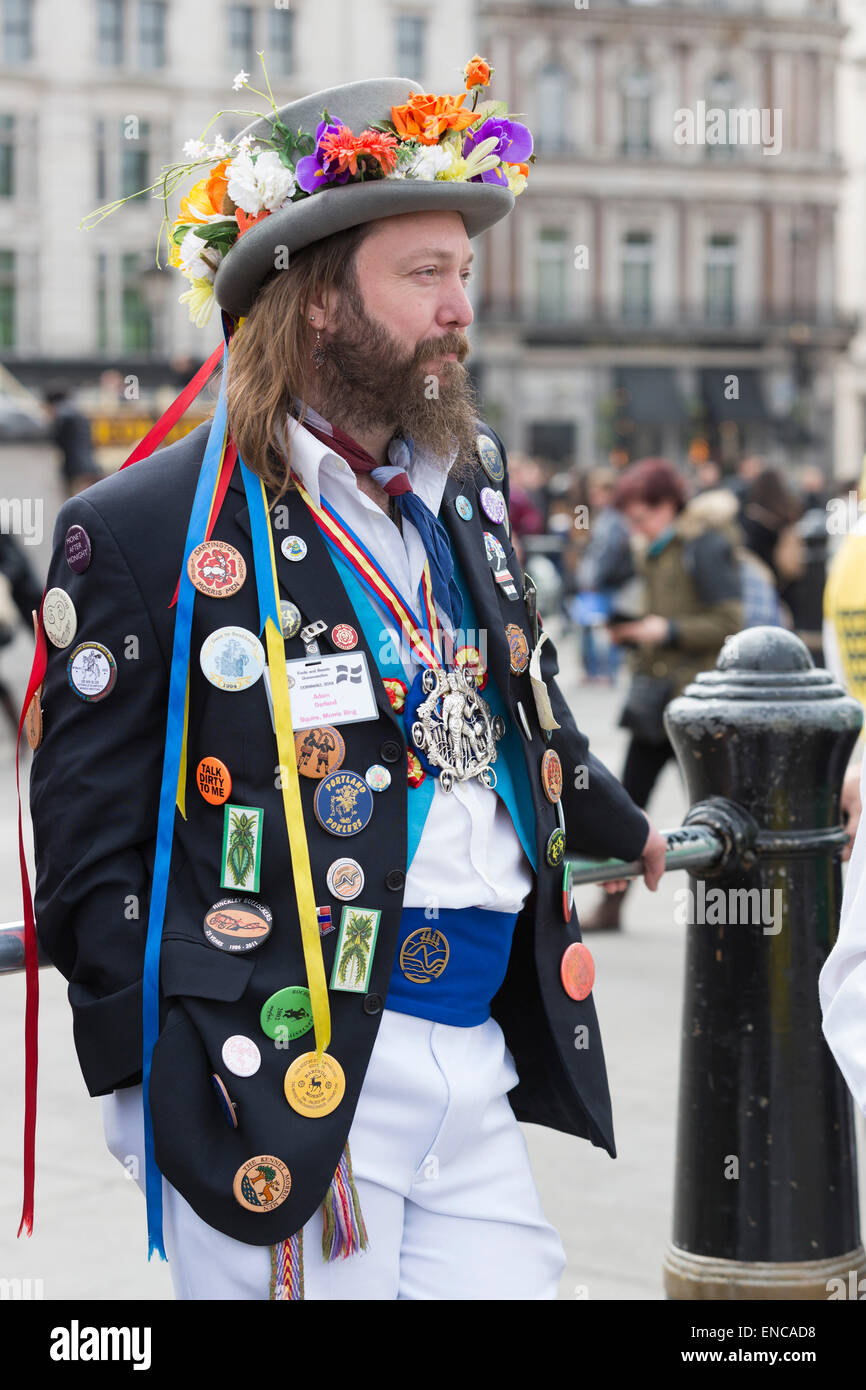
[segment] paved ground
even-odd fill
[[[530,1126],[525,1131],[546,1213],[561,1233],[569,1260],[559,1293],[563,1299],[662,1299],[661,1262],[670,1235],[684,929],[673,922],[673,875],[652,895],[636,884],[628,903],[625,932],[591,939],[598,972],[595,995],[603,1033],[612,1092],[619,1157],[615,1161],[586,1142]],[[41,972],[40,1069],[36,1235],[29,1241],[14,1239],[20,1209],[24,978],[0,978],[0,1093],[3,1099],[0,1165],[0,1278],[40,1278],[45,1298],[163,1299],[172,1297],[166,1265],[147,1264],[143,1198],[103,1145],[99,1105],[88,1097],[75,1060],[64,981],[55,971]],[[621,765],[624,737],[614,726],[620,696],[578,683],[569,641],[561,649],[564,683],[581,726],[589,733],[596,753],[617,771]],[[20,919],[13,748],[9,734],[0,730],[0,921]],[[46,540],[31,552],[44,563],[56,509],[50,458],[0,449],[0,496],[45,496]],[[656,824],[665,829],[679,824],[685,807],[677,772],[668,767],[651,809]],[[24,636],[0,654],[0,673],[23,689],[32,646]],[[597,890],[582,890],[577,907],[593,902]],[[25,785],[29,752],[20,761]],[[861,1166],[861,1191],[866,1190],[866,1173]]]

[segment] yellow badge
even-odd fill
[[[318,1060],[316,1051],[301,1054],[291,1065],[285,1075],[284,1088],[287,1101],[294,1110],[303,1115],[317,1117],[329,1114],[338,1106],[345,1092],[345,1077],[341,1064],[325,1052]]]

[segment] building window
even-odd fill
[[[735,236],[724,234],[713,234],[707,238],[705,269],[705,306],[707,318],[715,323],[732,324],[735,316],[735,278],[737,243]]]
[[[277,76],[285,77],[294,73],[294,14],[290,9],[274,8],[268,14],[268,42],[266,56],[269,70]]]
[[[243,70],[252,72],[255,57],[254,32],[254,16],[252,7],[248,5],[233,4],[228,7],[229,45],[232,68],[236,71]]]
[[[0,114],[0,198],[12,198],[15,193],[15,117],[10,114]]]
[[[624,318],[632,323],[646,323],[650,321],[652,309],[652,275],[653,241],[651,233],[644,231],[633,231],[626,234],[623,250],[622,269],[622,310]]]
[[[166,67],[166,8],[165,0],[139,0],[139,69],[152,71]]]
[[[0,250],[0,349],[14,347],[16,342],[16,298],[15,275],[15,253],[10,250]]]
[[[539,232],[536,248],[536,265],[537,313],[540,320],[548,322],[562,322],[566,315],[566,298],[568,254],[565,229],[558,227],[542,227]]]
[[[397,71],[400,75],[417,80],[422,80],[425,74],[426,17],[414,15],[403,15],[396,18],[396,27]]]
[[[99,0],[98,11],[98,61],[101,66],[110,67],[122,66],[124,60],[125,46],[124,42],[125,0]]]
[[[32,56],[32,0],[3,0],[3,60],[10,65],[29,61]]]
[[[97,349],[105,352],[108,348],[108,302],[107,267],[108,259],[105,252],[98,252],[96,258],[96,315]]]
[[[731,140],[730,118],[729,113],[736,105],[736,85],[733,78],[727,73],[717,73],[709,84],[707,100],[707,143],[705,147],[706,158],[720,160],[732,159],[737,148]],[[724,112],[721,126],[724,139],[718,143],[714,122],[713,112]],[[711,134],[715,143],[709,143]]]
[[[540,69],[536,77],[536,125],[534,133],[534,147],[547,153],[564,153],[574,148],[574,141],[570,113],[571,81],[568,73],[557,64],[549,64]]]
[[[628,73],[622,80],[622,153],[629,155],[640,155],[649,152],[651,145],[651,110],[652,82],[650,73],[644,69]]]
[[[137,253],[126,253],[121,256],[121,348],[127,350],[139,350],[148,351],[152,348],[153,328],[150,311],[142,288],[141,273],[141,256]]]
[[[148,187],[151,181],[149,177],[150,161],[150,139],[151,131],[149,122],[141,121],[137,123],[137,138],[129,138],[126,122],[121,122],[120,133],[120,198],[128,198]]]

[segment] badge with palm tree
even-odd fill
[[[381,914],[381,910],[346,905],[343,909],[330,984],[330,989],[349,992],[366,993],[370,976]]]
[[[221,887],[233,889],[244,889],[257,893],[259,889],[263,809],[226,804],[224,814],[224,831],[222,855]]]

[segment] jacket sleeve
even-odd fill
[[[58,586],[70,595],[77,613],[77,630],[69,646],[61,650],[49,643],[43,694],[43,740],[33,756],[30,785],[36,868],[34,903],[38,941],[67,980],[76,1049],[88,1091],[95,1096],[138,1081],[141,1068],[141,977],[155,839],[168,692],[168,670],[139,588],[107,524],[83,494],[63,504],[56,523],[47,587]],[[67,680],[67,661],[81,641],[96,641],[109,649],[118,668],[114,688],[102,699],[87,703],[76,694]],[[68,528],[77,522],[91,539],[92,559],[86,571],[77,575],[65,563],[64,537]]]
[[[649,822],[643,811],[637,807],[621,784],[600,760],[590,751],[588,738],[580,731],[557,683],[558,657],[550,637],[541,647],[541,671],[547,686],[555,718],[561,727],[553,733],[551,745],[559,754],[563,772],[562,806],[565,819],[567,847],[574,852],[606,858],[613,857],[629,861],[639,858],[649,832]],[[489,432],[496,440],[504,461],[507,453],[498,435],[487,427]],[[502,488],[508,501],[508,473],[506,466]]]
[[[684,651],[715,656],[727,636],[740,630],[743,622],[742,581],[739,563],[733,547],[724,535],[717,532],[705,532],[687,548],[686,561],[699,597],[706,606],[701,613],[679,616],[671,622],[671,644]]]

